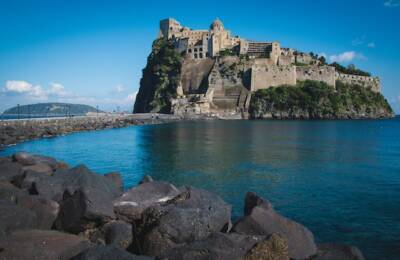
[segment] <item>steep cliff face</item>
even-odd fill
[[[364,87],[345,84],[340,81],[336,82],[336,89],[322,82],[310,81],[299,82],[296,86],[282,86],[260,90],[254,93],[252,97],[249,110],[251,118],[256,119],[268,118],[281,119],[351,119],[374,118],[389,118],[395,116],[387,101],[380,93],[376,93]]]
[[[143,75],[140,83],[140,87],[136,99],[133,113],[146,113],[151,112],[170,113],[171,107],[171,99],[176,97],[177,93],[177,88],[180,82],[182,62],[182,57],[175,49],[171,42],[163,38],[154,41],[152,47],[152,51],[147,60],[147,64],[143,71]]]

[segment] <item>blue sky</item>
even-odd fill
[[[168,17],[174,17],[184,25],[196,29],[207,28],[214,18],[219,17],[233,34],[252,40],[278,40],[282,46],[296,48],[303,51],[324,54],[331,60],[338,60],[345,64],[354,63],[357,67],[371,72],[381,78],[383,93],[396,111],[400,114],[400,0],[306,1],[207,1],[196,2],[188,1],[126,1],[24,0],[0,0],[0,111],[18,103],[22,104],[51,101],[63,101],[96,105],[105,110],[115,110],[118,106],[122,110],[131,110],[143,68],[153,40],[157,37],[159,20]]]

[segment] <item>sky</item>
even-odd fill
[[[45,102],[62,102],[81,103],[96,106],[105,111],[122,110],[131,111],[137,93],[142,72],[151,49],[151,43],[157,36],[159,29],[159,20],[169,17],[175,18],[183,25],[195,29],[207,29],[213,20],[218,17],[233,34],[250,40],[269,41],[279,41],[283,47],[295,48],[305,52],[313,52],[327,57],[328,61],[337,61],[345,65],[352,64],[381,78],[382,92],[397,113],[400,113],[400,0],[328,0],[244,1],[204,0],[199,2],[185,1],[132,1],[39,0],[0,0],[0,112],[15,105]]]

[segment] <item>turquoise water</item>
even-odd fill
[[[368,121],[214,121],[182,122],[160,125],[136,126],[123,129],[115,129],[73,134],[66,136],[22,143],[0,152],[0,155],[8,155],[20,150],[52,156],[73,165],[84,163],[93,170],[102,173],[119,170],[123,175],[127,187],[134,185],[147,173],[157,179],[169,181],[177,185],[192,185],[216,192],[232,205],[235,219],[242,214],[243,199],[247,191],[253,191],[270,200],[279,212],[304,224],[312,230],[319,242],[340,242],[358,245],[369,259],[398,259],[400,254],[400,117],[392,120]]]

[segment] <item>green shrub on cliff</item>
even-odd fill
[[[180,80],[182,57],[175,49],[172,42],[164,38],[161,38],[154,41],[152,47],[152,51],[147,60],[147,64],[143,71],[143,75],[140,82],[140,86],[138,94],[136,98],[134,109],[134,113],[156,112],[165,113],[169,113],[171,108],[170,99],[176,97],[176,90]]]
[[[362,86],[345,84],[339,81],[336,84],[336,89],[322,82],[312,81],[309,80],[297,83],[296,86],[286,85],[259,90],[254,93],[251,100],[249,111],[252,118],[274,117],[287,118],[356,118],[379,117],[387,117],[392,116],[392,109],[386,100],[380,93],[376,93]]]
[[[347,74],[363,76],[370,76],[372,75],[368,72],[363,71],[355,67],[355,65],[351,64],[347,66],[349,67],[345,67],[336,62],[333,62],[333,63],[329,65],[335,67],[337,71],[342,73]]]

